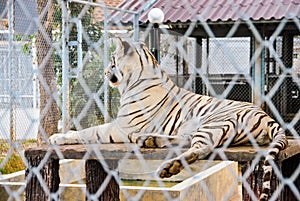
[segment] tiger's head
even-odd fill
[[[112,39],[112,43],[115,47],[115,51],[111,54],[111,61],[109,65],[105,70],[105,75],[109,82],[110,86],[115,87],[122,88],[127,87],[135,82],[139,79],[141,79],[153,76],[154,70],[158,64],[156,60],[152,54],[148,49],[143,43],[131,43],[124,41],[119,38]]]

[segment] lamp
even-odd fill
[[[158,63],[160,63],[160,55],[159,57],[160,47],[159,32],[158,27],[159,29],[159,24],[163,22],[164,18],[164,14],[162,10],[159,8],[154,8],[150,10],[148,14],[148,20],[153,24],[153,28],[151,34],[151,47],[150,49],[156,59],[157,59]]]

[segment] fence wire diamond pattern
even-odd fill
[[[259,146],[256,139],[249,137],[250,144],[230,147],[229,140],[217,147],[204,159],[191,164],[185,160],[179,160],[184,170],[179,174],[168,179],[161,179],[154,174],[162,163],[184,153],[189,148],[182,142],[177,146],[169,144],[162,148],[142,148],[134,143],[94,144],[57,145],[49,143],[48,138],[55,133],[70,133],[70,130],[78,131],[111,122],[117,117],[122,98],[117,88],[110,87],[105,75],[105,68],[111,64],[112,55],[116,48],[111,42],[118,37],[131,43],[143,42],[155,56],[161,67],[176,85],[195,93],[219,98],[253,103],[257,105],[278,122],[285,131],[289,142],[288,148],[281,152],[275,161],[269,160],[272,170],[269,200],[300,200],[300,47],[300,3],[292,0],[248,1],[231,0],[227,1],[181,0],[174,1],[158,0],[101,1],[69,0],[48,1],[40,0],[7,0],[0,2],[0,177],[0,200],[168,200],[258,200],[263,184],[263,160],[267,155],[266,146]],[[151,23],[148,18],[149,11],[154,8],[160,8],[164,14],[164,21],[159,24]],[[152,118],[150,124],[159,125],[166,120]],[[140,110],[146,110],[146,105],[141,104]],[[155,139],[148,143],[156,143]]]

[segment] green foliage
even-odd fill
[[[5,140],[0,140],[0,158],[5,156],[9,149],[9,144],[4,141]]]
[[[0,140],[0,162],[1,166],[0,171],[2,174],[8,174],[22,170],[26,169],[25,168],[24,162],[18,152],[14,151],[11,156],[10,156],[5,164],[2,164],[10,148],[10,144],[4,140]],[[24,149],[27,147],[37,146],[36,145],[36,140],[26,140],[20,144],[21,148]]]
[[[82,72],[75,78],[70,78],[70,106],[71,118],[77,118],[80,124],[84,128],[103,123],[104,119],[102,113],[94,100],[92,100],[89,93],[100,96],[99,98],[103,101],[103,94],[98,92],[103,84],[103,70],[104,68],[102,55],[99,55],[99,50],[103,51],[103,46],[100,45],[100,40],[102,36],[102,31],[103,23],[94,19],[94,7],[82,4],[74,3],[69,3],[69,18],[80,20],[82,25],[82,55],[86,62],[82,65]],[[56,4],[54,7],[54,19],[53,28],[54,32],[53,39],[60,46],[62,34],[62,26],[61,21],[62,11],[60,5]],[[57,77],[58,86],[62,86],[62,63],[61,52],[55,50],[54,55],[54,66]],[[70,72],[76,72],[78,63],[78,55],[77,46],[69,46],[69,56]],[[75,23],[69,23],[69,41],[77,41],[78,31]],[[98,47],[97,50],[92,47]],[[85,115],[80,115],[82,113]]]
[[[1,173],[4,174],[8,174],[22,170],[26,169],[23,161],[19,154],[15,153],[13,153],[7,162],[3,167],[4,168],[0,169]],[[2,163],[3,159],[0,159],[0,164]]]
[[[27,140],[23,142],[22,141],[22,146],[25,147],[29,146],[34,145],[38,142],[37,141],[36,139],[30,139],[28,140]]]
[[[73,81],[71,90],[72,94],[70,97],[71,107],[71,118],[77,118],[80,113],[84,111],[86,112],[86,115],[80,119],[80,125],[84,128],[100,124],[104,122],[104,118],[99,108],[96,103],[92,98],[90,93],[94,94],[98,94],[99,90],[103,84],[103,78],[100,77],[103,75],[103,63],[100,61],[95,61],[87,63],[84,68],[78,79],[74,79]],[[103,99],[103,95],[100,95],[100,99],[104,100]],[[87,86],[89,91],[85,88]]]
[[[21,49],[24,54],[31,54],[32,52],[32,41],[34,40],[35,36],[36,35],[28,35],[14,34],[14,41],[20,42],[21,44],[21,48],[23,49]]]
[[[103,23],[92,19],[93,17],[94,7],[82,4],[74,3],[69,3],[70,17],[73,18],[78,18],[78,20],[81,20],[83,30],[83,40],[81,45],[83,50],[84,56],[88,51],[92,51],[88,48],[91,47],[92,43],[98,42],[102,36],[102,31]],[[53,38],[54,42],[61,42],[62,27],[61,20],[62,13],[61,8],[59,4],[54,4],[54,17],[53,30],[55,30]],[[69,52],[70,64],[71,68],[77,67],[77,48],[75,47],[69,46]],[[69,27],[70,31],[69,36],[69,41],[77,41],[77,35],[78,31],[75,23],[69,23]],[[58,63],[55,66],[57,72],[61,72],[61,65],[57,65],[61,63],[61,53],[56,52],[54,56],[54,61]],[[77,17],[80,16],[80,18]]]

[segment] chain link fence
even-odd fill
[[[34,43],[29,36],[35,32],[37,28],[30,23],[30,21],[38,17],[37,12],[26,15],[22,8],[22,4],[3,1],[0,4],[1,11],[0,46],[1,61],[0,84],[1,91],[0,97],[1,113],[1,130],[0,135],[2,139],[18,140],[23,139],[34,139],[37,135],[37,123],[39,116],[38,107],[39,101],[38,103],[37,71],[37,66],[34,61],[36,59]],[[22,22],[28,23],[28,26],[24,27]]]
[[[108,182],[102,184],[95,194],[90,194],[86,188],[85,161],[94,153],[110,177],[115,179],[120,187],[120,200],[146,200],[145,195],[150,196],[147,200],[185,200],[172,194],[167,188],[178,184],[171,181],[162,184],[159,180],[154,182],[147,176],[136,179],[136,175],[154,171],[160,161],[144,159],[139,151],[133,146],[129,148],[138,159],[132,161],[126,153],[119,163],[119,168],[107,168],[101,151],[95,146],[80,160],[66,160],[63,151],[56,147],[47,144],[47,138],[54,133],[78,130],[109,122],[117,116],[120,98],[117,89],[110,88],[104,77],[104,68],[109,65],[112,49],[108,42],[109,38],[118,37],[131,41],[143,41],[149,48],[153,46],[152,40],[154,27],[147,19],[147,14],[152,7],[160,7],[168,18],[157,29],[159,36],[158,52],[160,65],[177,85],[199,94],[254,103],[260,106],[279,122],[290,137],[296,139],[296,147],[300,147],[299,137],[300,127],[300,54],[299,4],[295,1],[256,1],[250,2],[226,1],[235,17],[223,20],[221,14],[212,15],[205,20],[206,13],[213,13],[220,3],[216,1],[164,1],[160,0],[120,1],[90,1],[76,0],[64,1],[7,0],[0,2],[0,146],[0,200],[25,200],[25,190],[24,171],[20,173],[20,177],[6,175],[4,171],[16,155],[22,165],[21,169],[27,169],[29,177],[37,176],[44,192],[53,200],[98,200],[98,196],[109,186]],[[225,173],[230,179],[225,182],[233,182],[237,187],[225,192],[214,192],[216,188],[207,181],[188,181],[200,184],[197,189],[183,190],[183,197],[201,190],[206,200],[242,200],[245,191],[253,201],[258,194],[247,177],[257,171],[257,165],[262,154],[257,154],[252,163],[240,164],[235,172],[236,166],[228,163],[229,171]],[[271,200],[282,200],[281,191],[288,185],[291,200],[299,200],[300,195],[299,188],[300,166],[296,162],[293,171],[284,176],[276,166],[277,183],[283,183],[274,193]],[[234,4],[249,6],[253,13],[260,6],[292,4],[299,9],[295,11],[283,10],[285,17],[276,18],[276,12],[272,18],[247,18],[238,6]],[[46,162],[51,156],[52,150],[56,153],[60,162],[61,185],[55,193],[46,184],[40,176]],[[34,168],[24,156],[24,148],[33,147],[42,142],[50,149],[43,157],[43,161]],[[201,167],[196,168],[199,172],[209,169],[205,174],[213,172],[212,167],[223,167],[222,160],[229,160],[223,153],[227,147],[223,147],[214,154],[219,156],[219,163],[201,161]],[[173,150],[163,159],[168,159],[177,152]],[[260,152],[256,144],[252,144],[254,151]],[[187,19],[181,12],[198,20]],[[158,193],[152,186],[161,188]],[[299,161],[299,153],[294,157]],[[14,183],[16,178],[20,182]],[[289,166],[285,164],[282,168]]]

